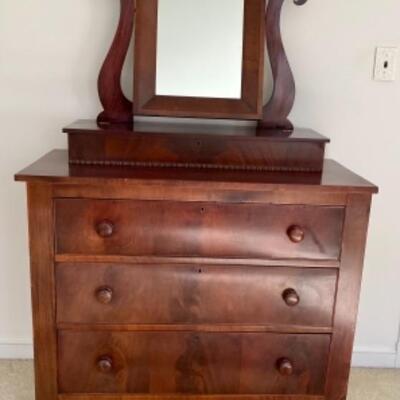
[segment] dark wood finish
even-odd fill
[[[112,288],[108,287],[100,287],[102,288],[98,288],[95,293],[96,300],[101,304],[106,305],[104,304],[109,304],[112,302],[114,293]]]
[[[133,28],[135,5],[135,0],[120,0],[120,7],[121,7],[119,23],[114,40],[101,69],[98,80],[98,84],[99,98],[102,104],[104,110],[99,115],[97,121],[101,124],[128,122],[132,122],[133,118],[132,103],[123,93],[121,85],[121,77],[123,66],[133,34]]]
[[[242,99],[231,99],[167,96],[156,95],[156,60],[157,16],[158,0],[136,0],[135,62],[134,75],[134,109],[135,115],[147,115],[187,117],[250,119],[260,119],[262,108],[262,88],[264,60],[264,28],[263,19],[265,0],[245,0],[242,81]]]
[[[103,356],[99,358],[97,362],[97,367],[99,371],[100,372],[105,374],[110,373],[113,371],[114,367],[113,359],[111,357],[105,356]]]
[[[184,395],[185,399],[192,400],[269,400],[324,400],[324,396],[296,395]],[[58,397],[59,400],[161,400],[182,400],[182,395],[136,395],[128,395],[124,394],[120,395],[116,394],[111,395],[97,394],[74,394],[70,395],[66,394],[60,394]]]
[[[183,136],[198,135],[201,137],[216,136],[227,137],[253,137],[256,141],[258,136],[262,136],[265,140],[276,141],[285,141],[288,137],[294,142],[310,142],[327,143],[331,140],[311,129],[297,128],[292,132],[283,134],[281,131],[265,130],[256,126],[256,124],[248,121],[240,123],[231,121],[218,121],[220,122],[207,121],[207,123],[201,122],[195,119],[161,119],[157,118],[137,117],[133,123],[110,124],[106,125],[99,125],[93,120],[88,119],[78,120],[63,128],[63,132],[70,134],[88,133],[94,134],[98,137],[108,133],[117,134],[128,133],[131,135],[135,133],[141,133],[151,136],[155,134],[160,135],[166,135],[173,134],[176,139]]]
[[[231,124],[206,126],[192,123],[172,123],[134,122],[136,124],[99,126],[92,121],[79,121],[63,130],[68,133],[69,151],[69,162],[74,165],[130,166],[197,168],[219,170],[276,171],[299,171],[318,172],[322,169],[325,147],[328,139],[310,130],[298,129],[285,137],[278,134],[267,134],[254,126],[236,127]]]
[[[347,388],[371,195],[378,188],[332,161],[326,161],[321,174],[216,172],[169,169],[74,167],[69,165],[66,151],[54,151],[15,177],[28,182],[32,267],[32,287],[35,334],[37,400],[136,400],[143,399],[178,400],[184,397],[195,400],[344,400]],[[68,253],[54,254],[61,237]],[[131,248],[150,254],[131,255]],[[206,387],[198,383],[197,376],[203,377]]]
[[[247,324],[157,324],[99,324],[65,323],[58,323],[57,327],[60,330],[83,331],[95,332],[98,331],[139,332],[205,332],[224,333],[228,332],[237,333],[267,333],[290,334],[330,334],[334,331],[332,327],[309,326],[299,325],[258,324],[257,325]]]
[[[132,263],[139,264],[156,264],[160,265],[169,264],[174,264],[178,265],[194,263],[198,265],[225,265],[228,261],[231,266],[245,266],[277,267],[279,266],[284,267],[327,268],[340,268],[340,260],[320,260],[298,259],[258,259],[228,258],[206,257],[176,257],[154,256],[131,256],[109,255],[87,255],[65,254],[55,254],[55,261],[59,263],[100,263],[98,262],[121,264],[128,264]]]
[[[103,238],[111,237],[114,233],[115,230],[114,223],[107,220],[103,220],[98,223],[95,228],[98,235]]]
[[[262,118],[259,122],[259,126],[267,129],[276,129],[284,131],[293,131],[293,124],[288,120],[288,116],[293,107],[295,98],[295,91],[296,91],[294,78],[283,45],[280,27],[281,12],[284,0],[269,0],[266,14],[265,15],[265,32],[269,57],[271,64],[274,81],[274,87],[272,96],[268,103],[264,106]],[[304,5],[307,0],[295,0],[294,3],[298,5]]]
[[[54,268],[53,264],[54,250],[54,244],[52,194],[52,186],[47,184],[28,184],[29,233],[30,241],[31,281],[32,308],[33,318],[35,381],[36,400],[55,400],[58,392],[57,373],[58,369],[57,360],[57,342],[55,321],[56,317],[54,289]]]
[[[68,162],[68,152],[63,150],[54,150],[18,173],[15,177],[17,181],[37,181],[67,184],[62,189],[67,190],[70,185],[84,185],[73,189],[81,194],[85,191],[97,188],[97,192],[102,198],[106,192],[108,197],[114,192],[114,198],[119,198],[125,191],[125,196],[140,196],[142,191],[146,192],[147,198],[161,193],[160,199],[173,197],[174,193],[178,193],[180,199],[206,198],[210,201],[223,198],[221,192],[225,193],[225,201],[231,201],[250,202],[268,198],[269,202],[281,203],[284,198],[286,203],[303,203],[305,196],[311,195],[314,200],[314,204],[319,204],[321,197],[325,203],[332,204],[329,199],[335,194],[348,192],[377,193],[377,187],[334,161],[326,159],[322,173],[266,173],[230,171],[204,171],[175,169],[131,168],[122,167],[106,168],[99,166],[70,166]],[[217,197],[219,191],[222,197]],[[107,194],[107,187],[111,189]]]
[[[339,258],[344,209],[340,207],[324,207],[230,204],[222,204],[187,202],[142,202],[134,201],[57,199],[56,204],[56,250],[58,254],[111,254],[134,255],[189,256],[259,258],[286,258],[334,260]],[[287,235],[287,229],[294,223],[304,228],[304,240],[294,244]],[[114,227],[114,232],[110,237],[104,238],[97,233],[98,221],[110,220]]]
[[[292,362],[289,359],[285,358],[281,358],[283,359],[279,359],[277,363],[277,368],[281,375],[286,376],[291,376],[294,372],[294,366]]]
[[[57,264],[57,289],[58,323],[121,324],[245,324],[249,325],[266,324],[311,326],[318,327],[331,327],[336,287],[336,270],[325,269],[319,270],[292,268],[229,267],[225,266],[165,265]],[[295,292],[301,301],[294,302],[282,296],[288,289]],[[98,291],[106,291],[99,302]]]
[[[134,106],[122,93],[120,75],[132,35],[136,1],[122,0],[118,30],[99,76],[99,94],[104,110],[96,121],[81,121],[64,129],[69,135],[69,153],[55,150],[15,176],[28,184],[28,195],[36,392],[36,400],[317,400],[345,400],[347,390],[371,197],[378,188],[333,161],[323,161],[327,139],[309,130],[295,130],[287,118],[295,100],[295,85],[280,35],[280,17],[283,0],[270,0],[265,18],[267,43],[275,82],[271,101],[262,109],[264,0],[245,0],[245,30],[243,64],[243,92],[240,100],[155,96],[155,51],[157,0],[138,0]],[[148,115],[254,119],[263,117],[257,126],[213,125],[132,121],[133,110]],[[308,0],[293,0],[297,6]]]
[[[297,306],[300,302],[300,297],[297,291],[296,290],[292,288],[288,288],[287,290],[286,288],[282,294],[282,297],[287,305],[291,307]]]
[[[323,394],[330,339],[330,335],[287,335],[250,333],[246,334],[191,333],[155,332],[148,333],[90,332],[81,332],[59,331],[59,375],[60,389],[62,393],[90,393],[209,394],[303,394],[319,395]],[[283,357],[293,360],[293,374],[283,376],[277,366],[277,361]],[[108,357],[112,359],[112,371],[108,373],[100,372],[96,365],[99,357]]]
[[[357,316],[361,282],[365,245],[368,227],[371,200],[370,196],[364,196],[352,193],[348,198],[343,236],[342,253],[342,260],[338,283],[334,322],[335,329],[333,334],[328,371],[329,378],[326,385],[326,397],[330,400],[342,400],[346,398]]]
[[[303,228],[299,226],[295,225],[294,225],[290,227],[289,228],[287,232],[287,233],[290,240],[295,243],[299,243],[303,241],[305,237],[305,232]]]

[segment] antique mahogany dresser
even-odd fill
[[[166,19],[183,12],[186,7],[195,7],[195,16],[212,11],[214,0],[121,0],[121,14],[118,30],[99,77],[99,94],[104,109],[96,121],[79,121],[63,129],[68,135],[69,150],[54,150],[15,176],[17,180],[27,182],[28,198],[36,385],[36,400],[145,400],[149,399],[342,400],[346,398],[371,198],[378,188],[331,160],[323,160],[327,138],[307,129],[294,129],[287,117],[293,105],[295,88],[292,74],[281,41],[279,23],[282,0],[243,0],[223,0],[227,12],[236,7],[243,22],[238,31],[243,43],[239,73],[241,77],[239,95],[183,95],[177,91],[167,95],[157,82],[164,52],[156,49],[166,44],[157,36]],[[124,96],[119,80],[131,37],[135,37],[134,92],[133,103]],[[265,40],[269,53],[274,81],[273,95],[264,107],[262,97]],[[187,61],[193,56],[190,46],[179,50]],[[191,33],[182,29],[176,40],[191,38]],[[254,122],[224,122],[211,120],[241,119]],[[226,26],[235,22],[224,16]],[[234,36],[223,35],[222,41]]]

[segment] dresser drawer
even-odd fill
[[[98,264],[58,264],[56,268],[57,296],[57,319],[59,323],[91,323],[102,324],[106,323],[125,324],[236,324],[240,323],[255,324],[270,324],[331,327],[336,281],[336,270],[326,269],[309,269],[274,267],[236,267],[181,265],[120,265]]]
[[[126,393],[159,394],[173,393],[194,394],[323,394],[330,339],[330,335],[316,335],[298,334],[288,335],[257,333],[226,333],[154,332],[83,332],[61,331],[59,335],[59,386],[62,393]]]
[[[55,201],[56,223],[56,249],[59,254],[127,255],[193,256],[249,258],[292,258],[337,260],[340,254],[344,209],[339,207],[294,206],[286,205],[228,204],[186,202],[72,199],[59,199]]]

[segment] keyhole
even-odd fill
[[[384,63],[384,67],[386,70],[389,66],[389,63],[390,62],[386,61]]]

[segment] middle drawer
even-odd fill
[[[87,264],[57,264],[56,269],[57,299],[57,323],[118,324],[269,324],[331,327],[335,293],[337,272],[333,269],[270,267],[206,266],[185,265]]]

